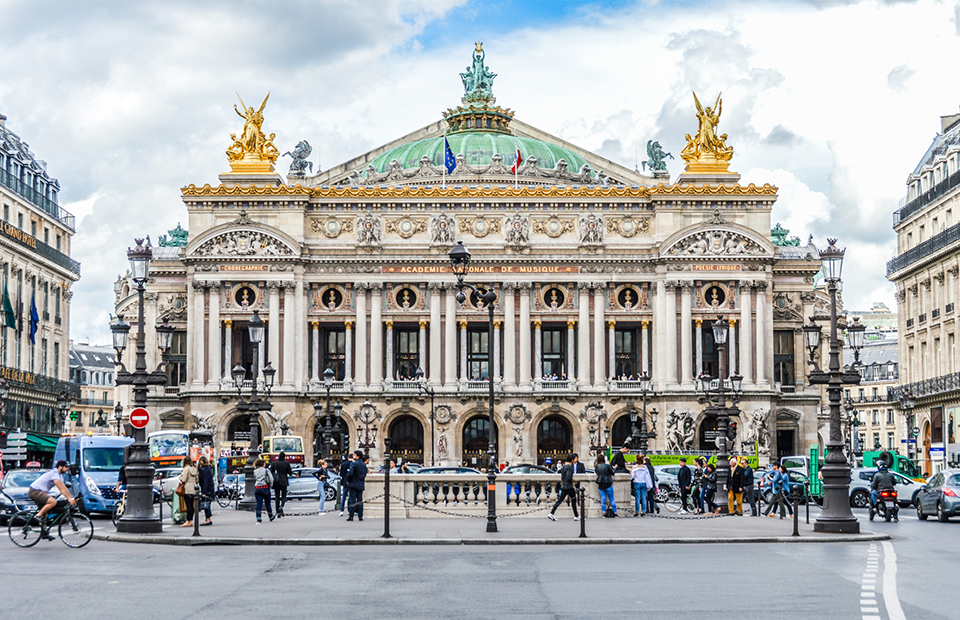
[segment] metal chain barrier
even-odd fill
[[[713,513],[697,515],[692,514],[684,515],[673,515],[652,513],[645,516],[662,519],[679,520],[690,520],[707,519],[725,516],[729,516],[730,515],[717,514]],[[634,506],[628,506],[623,510],[626,510],[630,516],[638,514]],[[590,495],[589,500],[602,506],[600,498]]]
[[[478,518],[487,519],[487,514],[471,514],[457,513],[432,507],[425,504],[415,503],[409,501],[392,494],[391,493],[390,497],[408,506],[425,510],[459,518]],[[523,511],[506,514],[497,512],[497,519],[505,518],[516,517],[549,509],[551,505],[546,505]]]
[[[318,516],[319,516],[319,512],[304,512],[288,513],[284,512],[283,518],[290,517]],[[375,501],[384,497],[383,493],[378,495],[364,500],[360,503],[366,504]]]

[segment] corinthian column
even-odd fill
[[[667,286],[665,305],[666,356],[666,381],[668,387],[678,385],[677,376],[677,350],[678,346],[677,329],[676,294],[676,283],[672,282]]]
[[[757,306],[756,310],[757,318],[756,345],[756,358],[757,362],[756,379],[758,385],[766,386],[768,381],[767,374],[767,358],[766,351],[768,331],[770,328],[768,321],[769,304],[766,296],[767,282],[757,282]]]
[[[565,379],[570,381],[572,386],[575,380],[574,369],[575,332],[576,321],[572,319],[567,319],[567,347]]]
[[[370,325],[371,330],[370,339],[370,386],[376,389],[382,389],[384,359],[383,357],[382,310],[383,284],[374,282],[371,287]]]
[[[430,295],[429,356],[429,383],[434,388],[439,387],[442,381],[441,350],[441,303],[442,287],[437,284],[430,284]],[[423,368],[427,373],[427,367]]]
[[[696,326],[696,332],[695,336],[696,340],[696,376],[699,377],[703,372],[703,320],[699,318],[695,320]]]
[[[649,321],[641,321],[641,373],[649,373]]]
[[[345,333],[345,346],[344,381],[347,386],[352,381],[353,345],[353,322],[348,320],[344,321]]]
[[[359,389],[367,386],[367,361],[368,357],[367,344],[367,315],[366,308],[367,284],[357,284],[355,288],[357,297],[356,300],[356,333],[355,337],[356,343],[356,365],[355,370],[356,384]]]
[[[208,381],[208,388],[218,390],[221,371],[222,352],[221,347],[221,330],[219,314],[221,295],[221,283],[216,283],[211,289],[210,299],[208,344],[209,356]]]
[[[460,332],[460,336],[459,340],[460,344],[460,366],[459,379],[461,382],[465,382],[469,380],[470,376],[467,365],[467,345],[468,333],[467,331],[468,323],[465,319],[459,322]]]
[[[752,284],[743,280],[740,284],[741,306],[741,327],[740,350],[740,374],[742,375],[744,385],[753,384],[752,328]]]
[[[395,377],[394,363],[393,330],[393,321],[390,320],[385,321],[386,331],[386,354],[385,358],[386,364],[386,375],[385,379],[388,386],[391,384]]]
[[[578,320],[579,324],[578,339],[578,355],[577,372],[578,384],[581,389],[590,385],[591,379],[590,372],[589,307],[590,303],[589,296],[589,289],[586,283],[580,283],[578,287]]]
[[[515,297],[515,287],[512,283],[503,286],[504,297],[503,308],[504,314],[503,363],[503,378],[504,388],[516,388],[516,369],[517,365],[516,350],[516,320]]]
[[[656,377],[657,389],[663,391],[667,384],[668,373],[667,364],[667,350],[668,346],[667,335],[666,282],[660,278],[657,283],[654,318],[654,327],[656,334],[656,356],[652,376]]]
[[[282,386],[289,389],[295,387],[295,327],[297,323],[297,314],[295,309],[294,292],[295,292],[293,282],[286,282],[284,286],[284,306],[283,345]]]
[[[224,355],[223,374],[222,376],[224,381],[232,381],[232,376],[233,358],[232,351],[233,333],[232,320],[227,318],[224,322]]]
[[[693,354],[692,347],[692,338],[691,334],[692,326],[692,295],[693,283],[688,281],[683,281],[679,289],[681,297],[681,363],[682,375],[681,380],[684,388],[693,388],[692,363]]]
[[[427,362],[427,331],[428,321],[424,320],[419,320],[419,327],[418,350],[418,367],[422,369],[426,372],[428,367]]]
[[[491,371],[491,380],[496,381],[500,379],[500,337],[501,321],[494,321],[494,335],[493,333],[494,340],[492,344],[493,348],[493,367]]]
[[[608,327],[608,376],[610,380],[616,380],[616,370],[615,366],[616,356],[616,340],[615,342],[616,332],[615,328],[616,324],[616,321],[612,319],[607,321]]]
[[[194,281],[193,286],[194,290],[193,309],[194,319],[193,324],[196,332],[193,336],[194,365],[195,373],[193,377],[194,382],[191,389],[200,390],[204,388],[205,371],[204,354],[206,345],[204,336],[205,300],[208,283]]]
[[[319,336],[319,321],[311,321],[311,332],[312,356],[311,381],[315,382],[319,382],[320,349]]]
[[[606,293],[607,287],[605,283],[595,284],[594,293],[594,375],[593,381],[595,389],[604,389],[606,380],[605,373],[606,368],[605,359],[605,347],[604,338],[605,326],[604,315],[605,301],[604,297]]]
[[[534,380],[538,385],[543,379],[542,350],[542,341],[541,320],[538,319],[533,321],[534,327],[534,345],[535,355],[534,359],[535,375]]]
[[[731,318],[729,321],[728,346],[727,350],[728,352],[728,376],[732,375],[738,370],[737,357],[737,340],[736,333],[737,319]]]
[[[520,353],[519,386],[521,390],[530,391],[532,387],[531,380],[531,327],[530,304],[530,291],[531,285],[527,282],[523,282],[519,284],[520,302]]]
[[[457,384],[457,335],[456,312],[456,288],[452,285],[447,285],[445,292],[445,301],[446,313],[444,325],[445,334],[444,375],[444,386],[449,389],[455,391]]]
[[[267,283],[268,297],[268,318],[266,327],[268,336],[267,350],[267,360],[271,362],[276,369],[280,362],[280,348],[281,338],[279,314],[280,298],[280,283],[272,281]],[[278,379],[282,379],[282,368],[279,376]],[[265,347],[261,346],[262,351]]]

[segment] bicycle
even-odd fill
[[[668,484],[662,484],[657,489],[655,496],[657,503],[663,506],[668,512],[678,512],[682,507],[681,498],[679,490]]]
[[[35,545],[46,533],[49,537],[49,533],[56,525],[59,538],[68,546],[72,548],[80,548],[88,544],[92,538],[94,527],[89,517],[81,513],[79,508],[82,498],[76,497],[77,506],[70,506],[66,500],[61,498],[54,510],[56,514],[50,514],[44,529],[36,516],[40,508],[22,510],[10,517],[8,528],[8,534],[12,542],[18,546],[26,548]]]
[[[125,508],[127,499],[127,492],[125,488],[116,504],[112,513],[112,521],[114,526],[116,527],[120,518],[124,513]]]
[[[232,486],[221,484],[215,494],[218,505],[222,508],[227,508],[231,503],[235,503],[235,509],[244,494],[244,489],[241,489],[239,482],[239,477],[237,477],[234,485]]]

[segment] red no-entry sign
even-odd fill
[[[149,413],[145,408],[134,408],[130,414],[130,422],[132,426],[138,429],[145,428],[149,422],[150,418]]]

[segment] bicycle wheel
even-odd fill
[[[664,507],[664,508],[670,512],[678,512],[682,507],[681,500],[679,494],[674,491],[667,492],[662,500],[658,496],[658,500]]]
[[[122,516],[124,512],[125,504],[125,500],[122,500],[116,504],[112,513],[112,521],[114,526],[117,526],[118,521]]]
[[[23,547],[30,547],[36,544],[41,538],[41,528],[34,511],[24,510],[15,514],[9,519],[8,530],[9,536],[12,542],[18,546]]]
[[[85,546],[92,538],[94,528],[90,518],[81,513],[71,513],[64,516],[61,520],[59,527],[59,536],[66,545],[72,548],[79,548]]]
[[[222,508],[227,508],[230,504],[232,500],[231,494],[232,495],[231,491],[227,490],[221,490],[216,494],[216,498],[218,505]]]

